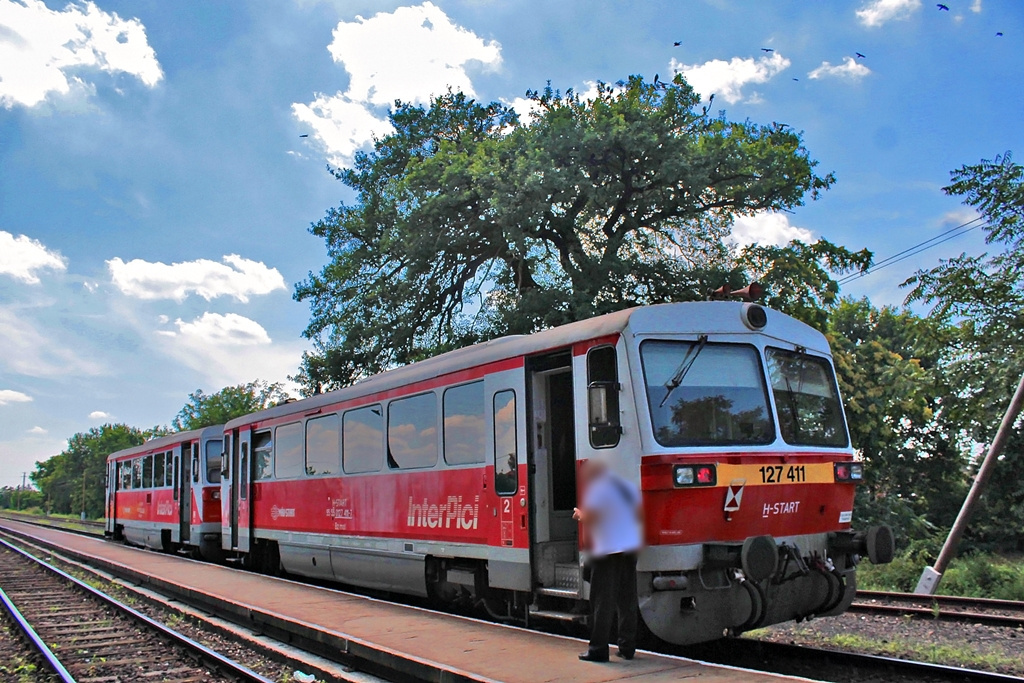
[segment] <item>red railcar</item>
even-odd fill
[[[221,524],[220,483],[223,425],[217,425],[203,429],[178,433],[154,439],[136,447],[116,452],[108,457],[106,504],[106,534],[110,537],[165,551],[185,551],[213,560],[221,558],[220,528]]]

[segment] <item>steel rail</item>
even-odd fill
[[[906,615],[943,621],[976,623],[991,626],[1007,628],[1016,628],[1024,626],[1024,603],[1014,601],[958,596],[929,596],[914,594],[873,591],[858,591],[858,598],[867,598],[889,602],[880,603],[856,601],[850,605],[849,612],[876,614]]]
[[[47,570],[104,604],[133,619],[191,653],[197,655],[201,660],[221,673],[247,683],[275,683],[262,675],[153,619],[41,559],[25,551],[4,539],[0,538],[0,546],[5,547]],[[70,683],[75,683],[68,673]]]
[[[41,655],[49,668],[65,683],[76,683],[75,679],[67,670],[53,651],[46,644],[5,592],[0,587],[0,600],[17,627],[29,642],[32,647]]]
[[[912,593],[866,590],[857,590],[857,596],[866,598],[912,602],[927,605],[935,603],[943,604],[973,606],[1024,612],[1024,601],[1020,601],[952,595],[925,595]]]

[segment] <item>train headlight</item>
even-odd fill
[[[684,486],[693,485],[695,478],[694,468],[690,466],[676,466],[674,470],[674,482],[676,486]]]
[[[673,469],[673,482],[676,487],[701,486],[714,486],[717,482],[716,466],[712,464],[698,464],[696,465],[676,465]]]
[[[856,483],[863,480],[863,463],[855,462],[841,462],[834,464],[835,482],[843,482]]]

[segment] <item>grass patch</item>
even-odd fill
[[[975,553],[952,561],[944,575],[939,587],[942,594],[1024,601],[1024,561],[1020,558],[1013,558],[987,553]],[[858,587],[865,589],[912,592],[924,568],[931,565],[934,558],[928,550],[920,547],[913,547],[896,557],[889,565],[872,565],[863,562],[858,569]]]
[[[1012,656],[1000,651],[978,651],[966,645],[937,644],[899,639],[880,640],[856,634],[838,634],[820,639],[823,645],[845,650],[854,650],[933,663],[988,670],[1017,669],[1024,663],[1024,656]]]

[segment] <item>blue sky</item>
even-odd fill
[[[974,217],[940,191],[952,168],[1010,150],[1024,154],[1024,5],[1012,0],[947,0],[948,12],[922,0],[862,0],[846,3],[697,1],[633,2],[503,2],[484,0],[416,4],[304,0],[236,3],[0,0],[0,464],[0,485],[13,484],[37,461],[61,450],[70,434],[112,420],[145,427],[169,422],[191,391],[257,378],[284,381],[308,346],[301,336],[309,311],[291,299],[293,285],[325,262],[323,244],[306,232],[309,224],[349,195],[325,170],[326,163],[343,164],[376,133],[386,132],[383,116],[393,98],[422,102],[449,84],[487,100],[517,101],[527,89],[551,84],[584,92],[597,80],[612,82],[632,74],[667,78],[677,69],[731,118],[783,122],[805,132],[807,148],[839,181],[823,198],[789,215],[746,217],[734,228],[737,241],[775,242],[820,236],[885,257]],[[844,291],[882,304],[902,302],[901,280],[953,254],[985,250],[980,229],[847,286]]]

